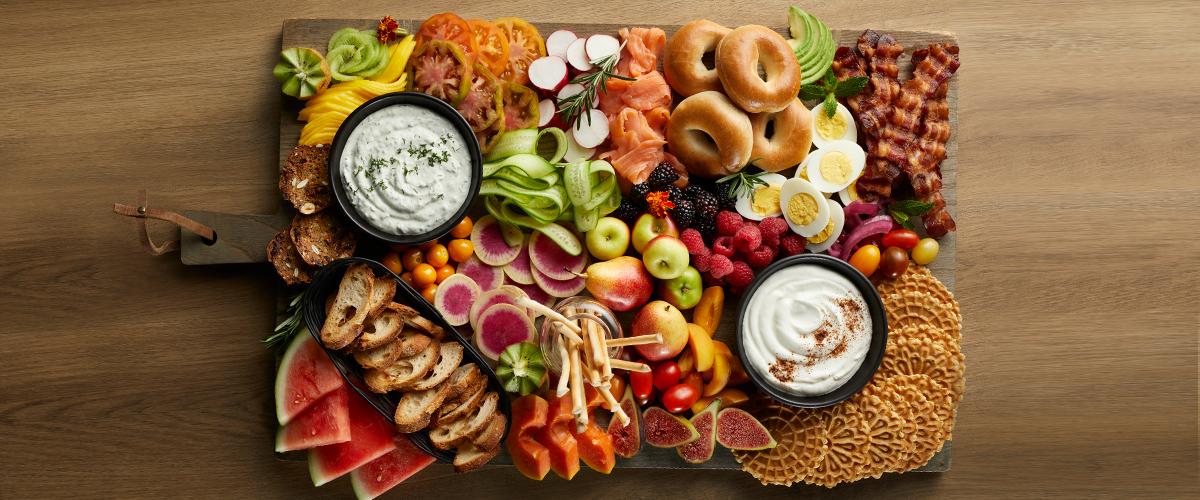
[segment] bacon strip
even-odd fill
[[[875,154],[881,129],[890,121],[894,99],[899,95],[898,68],[896,60],[904,51],[891,34],[880,35],[872,30],[866,30],[856,43],[861,57],[848,48],[842,47],[836,52],[832,68],[839,80],[868,75],[866,69],[870,67],[870,81],[864,92],[846,99],[846,103],[852,111],[863,133],[866,155],[866,165],[863,173],[856,183],[856,190],[865,201],[873,202],[890,196],[893,182],[904,172],[899,164]]]
[[[960,64],[957,58],[958,48],[940,42],[930,46],[927,56],[914,69],[914,77],[904,84],[895,105],[890,121],[883,128],[876,150],[876,155],[900,165],[906,165],[905,170],[909,170],[908,163],[907,149],[919,130],[922,115],[925,110],[927,102],[941,84],[955,72]]]
[[[905,168],[918,200],[925,202],[934,202],[933,208],[922,217],[928,236],[935,238],[943,237],[950,231],[956,230],[956,224],[945,209],[945,202],[940,192],[942,186],[940,162],[946,158],[946,145],[951,134],[951,125],[949,121],[949,106],[946,100],[949,84],[944,79],[936,88],[925,104],[919,132],[907,149],[907,162]],[[937,50],[957,54],[957,46],[944,47],[940,44],[933,44],[930,48],[917,51],[912,55],[912,61],[918,73],[931,52]]]

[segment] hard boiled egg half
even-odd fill
[[[841,102],[837,103],[837,110],[832,118],[826,115],[824,106],[822,101],[811,110],[813,132],[812,137],[812,143],[819,148],[824,148],[829,142],[843,140],[853,142],[857,142],[857,130],[856,125],[848,109]]]
[[[835,201],[831,199],[823,200],[827,202],[830,213],[830,219],[826,226],[817,234],[814,236],[807,237],[806,249],[814,253],[818,253],[828,250],[841,234],[844,228],[844,213],[841,206]]]
[[[819,190],[824,193],[835,193],[847,187],[861,175],[865,166],[865,152],[856,142],[840,141],[831,141],[824,147],[818,149],[809,155],[805,169],[807,179]]]
[[[828,200],[808,181],[798,178],[794,178],[786,181],[782,186],[779,193],[779,198],[784,220],[793,232],[805,237],[815,236],[828,226],[831,215],[829,208]]]
[[[768,173],[757,177],[765,183],[765,185],[757,185],[748,193],[743,189],[738,195],[736,202],[736,208],[739,214],[745,218],[752,220],[759,221],[766,217],[777,216],[781,214],[780,199],[781,187],[788,180],[783,175]]]

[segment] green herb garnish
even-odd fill
[[[302,305],[303,307],[303,290],[293,297],[288,306],[285,313],[289,316],[275,328],[274,333],[262,340],[267,348],[275,349],[280,356],[298,332],[304,327]]]
[[[823,85],[802,85],[800,92],[800,98],[804,100],[824,100],[824,112],[830,119],[836,114],[837,104],[836,99],[856,95],[862,92],[870,78],[863,76],[850,78],[839,82],[831,71],[825,74]]]
[[[914,200],[903,200],[887,205],[887,211],[899,225],[908,230],[915,231],[915,226],[910,217],[918,217],[923,215],[933,208],[935,202],[922,202]]]
[[[571,80],[571,84],[581,84],[585,87],[581,92],[561,100],[559,112],[570,129],[581,115],[586,116],[590,126],[591,122],[589,111],[600,89],[606,92],[606,83],[609,78],[614,78],[627,81],[635,81],[635,78],[619,75],[613,72],[615,66],[625,45],[623,41],[617,52],[608,56],[589,61],[596,68],[594,72],[581,75]]]
[[[730,183],[728,194],[735,198],[741,196],[743,192],[748,196],[752,196],[757,186],[765,186],[769,184],[760,177],[770,172],[764,171],[751,174],[746,173],[744,169],[752,166],[757,167],[754,162],[762,158],[757,158],[750,161],[742,171],[726,176],[716,181],[718,183]]]

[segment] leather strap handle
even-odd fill
[[[160,209],[147,207],[147,194],[145,189],[137,191],[137,206],[130,206],[115,202],[113,212],[121,215],[135,217],[139,239],[143,247],[153,255],[159,255],[180,249],[180,239],[171,240],[158,247],[150,240],[145,219],[150,218],[171,222],[200,236],[210,242],[215,241],[216,236],[213,230],[192,220],[175,213]]]

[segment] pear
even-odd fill
[[[639,307],[648,301],[654,288],[653,279],[645,268],[642,260],[631,256],[621,256],[611,260],[598,262],[590,265],[582,276],[586,278],[585,286],[596,299],[606,306],[616,311],[628,311]]]

